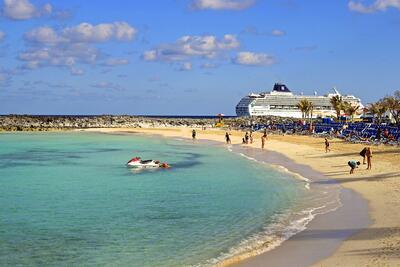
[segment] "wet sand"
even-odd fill
[[[400,266],[400,148],[389,146],[373,146],[373,164],[372,170],[366,170],[366,165],[361,165],[354,174],[350,176],[347,161],[351,159],[362,160],[358,153],[365,145],[345,143],[341,140],[331,140],[331,153],[325,153],[324,144],[324,139],[305,136],[291,136],[271,135],[267,141],[266,148],[262,153],[273,151],[281,153],[296,164],[309,166],[310,170],[336,181],[345,188],[342,192],[343,207],[324,216],[318,216],[308,225],[308,229],[296,235],[276,249],[241,262],[237,266]],[[190,138],[192,129],[184,128],[152,129],[124,129],[92,129],[106,132],[125,131],[148,134],[158,134],[168,137]],[[214,129],[204,131],[197,129],[197,138],[224,142],[225,131]],[[240,144],[244,133],[240,132],[231,132],[232,144]],[[261,148],[260,133],[255,133],[253,144],[243,146]],[[368,208],[362,199],[368,200]],[[370,220],[366,214],[367,207]],[[351,191],[359,193],[361,197]],[[301,169],[308,169],[303,166]],[[252,151],[262,151],[258,149]]]

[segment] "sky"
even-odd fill
[[[400,52],[400,0],[336,0],[332,1],[314,0],[162,0],[130,1],[124,0],[102,1],[0,0],[0,114],[72,114],[191,115],[235,114],[235,106],[247,93],[270,91],[276,81],[284,83],[295,93],[325,95],[335,86],[342,94],[355,94],[365,104],[375,101],[399,89]]]

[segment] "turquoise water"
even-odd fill
[[[176,266],[209,265],[234,255],[254,249],[275,230],[281,231],[285,226],[282,220],[306,191],[302,183],[265,165],[250,161],[221,147],[179,140],[131,135],[112,135],[76,132],[72,133],[0,133],[0,265],[5,266]],[[172,169],[142,172],[135,172],[124,165],[134,155],[168,162]]]

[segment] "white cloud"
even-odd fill
[[[121,41],[127,41],[132,40],[137,32],[136,29],[125,22],[115,22],[113,23],[93,25],[86,23],[82,23],[74,27],[70,27],[63,30],[62,36],[72,41],[85,42],[103,42],[108,41],[113,39]]]
[[[3,31],[0,31],[0,41],[3,41],[6,35]]]
[[[364,4],[360,2],[350,1],[348,5],[348,8],[352,11],[366,14],[369,13],[373,13],[379,11],[384,11],[388,9],[389,8],[395,8],[400,10],[400,0],[374,0],[376,1],[369,5],[364,5]]]
[[[100,82],[90,85],[95,88],[104,89],[120,90],[124,90],[123,89],[120,85],[114,83],[108,82]]]
[[[223,10],[241,10],[246,9],[254,5],[255,1],[256,0],[193,0],[191,6],[194,9],[198,9],[202,10],[202,9]]]
[[[66,42],[67,40],[62,38],[53,28],[46,26],[42,26],[44,27],[39,27],[32,30],[24,34],[24,36],[25,40],[36,43],[45,44],[56,44],[62,42]]]
[[[50,4],[46,4],[42,7],[40,8],[36,7],[28,0],[4,0],[3,15],[8,18],[16,20],[24,20],[51,14],[52,10],[52,6]]]
[[[28,32],[24,36],[27,41],[45,44],[68,43],[89,43],[104,42],[112,40],[123,41],[129,41],[133,39],[137,31],[136,29],[125,22],[115,22],[113,23],[92,25],[88,23],[82,23],[73,27],[68,27],[57,33],[53,28],[47,26],[39,27]]]
[[[266,66],[275,64],[276,62],[274,57],[264,53],[243,52],[239,52],[235,58],[233,58],[233,63],[241,65],[256,66]]]
[[[146,61],[153,61],[157,59],[157,51],[155,50],[149,50],[151,51],[146,51],[142,54],[142,58]]]
[[[74,68],[76,67],[71,67],[70,70],[70,74],[75,76],[79,76],[84,75],[84,71],[80,69]]]
[[[214,58],[223,51],[234,49],[239,47],[240,43],[234,35],[227,34],[221,39],[216,38],[218,37],[212,35],[198,36],[184,36],[180,38],[173,44],[162,45],[152,50],[146,51],[142,54],[142,58],[147,61],[165,61],[169,62],[174,61],[185,61],[193,57],[208,58]]]
[[[36,69],[40,67],[52,66],[71,67],[78,63],[94,64],[99,57],[100,53],[96,48],[88,46],[85,44],[72,44],[55,46],[43,47],[33,47],[19,54],[19,59],[25,62],[24,67],[28,69]]]
[[[200,65],[200,67],[204,69],[210,69],[217,68],[217,65],[209,62],[207,62]]]
[[[181,66],[179,70],[182,71],[188,71],[192,70],[192,63],[190,62],[184,62]]]
[[[275,29],[271,31],[271,35],[278,37],[283,36],[286,34],[284,31],[276,29]]]
[[[109,58],[111,59],[107,59],[103,64],[103,65],[108,66],[113,66],[124,65],[129,64],[129,60],[125,59]]]
[[[8,86],[10,83],[12,79],[12,77],[18,74],[16,70],[0,68],[0,87]]]
[[[99,60],[101,55],[100,51],[92,44],[114,40],[121,41],[128,41],[133,39],[136,33],[136,29],[125,22],[115,22],[113,23],[93,25],[86,23],[82,23],[76,26],[63,29],[57,31],[52,28],[47,26],[39,27],[25,33],[24,38],[28,46],[27,50],[19,54],[19,59],[25,62],[24,67],[28,69],[34,69],[47,66],[58,66],[69,67],[72,74],[78,74],[72,70],[72,67],[79,63],[90,64],[94,64]],[[130,63],[125,59],[111,59],[106,60],[103,64],[110,66],[125,64]]]

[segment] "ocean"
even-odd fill
[[[211,266],[240,255],[257,252],[261,253],[276,246],[305,227],[314,216],[313,212],[321,207],[322,191],[313,194],[306,179],[301,179],[283,170],[258,161],[223,145],[132,134],[108,134],[81,132],[52,132],[46,133],[0,133],[0,265],[5,266]],[[127,167],[126,162],[134,156],[168,162],[172,167],[167,169],[148,171],[136,171]]]

